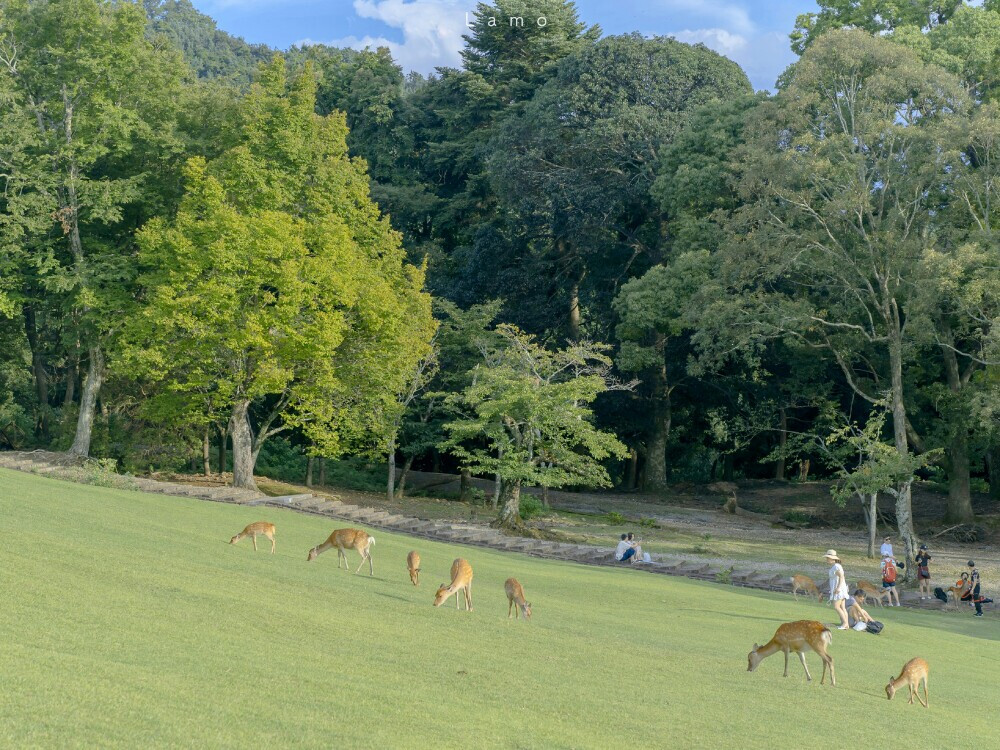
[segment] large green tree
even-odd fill
[[[133,362],[163,381],[167,388],[203,394],[214,389],[213,402],[228,405],[235,486],[254,487],[253,467],[264,440],[281,431],[297,428],[321,455],[335,455],[348,446],[383,445],[387,421],[408,374],[425,354],[434,328],[428,298],[422,291],[423,272],[405,263],[399,238],[368,197],[368,179],[362,162],[348,158],[343,115],[315,115],[315,77],[309,68],[288,81],[284,62],[278,58],[262,70],[242,105],[239,143],[208,165],[197,159],[188,164],[186,196],[174,221],[154,221],[140,234],[146,303],[137,312],[129,338]]]

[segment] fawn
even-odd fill
[[[895,693],[903,684],[907,684],[909,691],[909,698],[908,703],[912,704],[915,695],[925,708],[929,707],[928,702],[927,681],[929,666],[924,659],[918,657],[910,660],[903,667],[899,677],[894,679],[890,676],[889,681],[885,688],[888,700],[892,700]],[[920,699],[919,686],[922,679],[925,698]]]
[[[820,684],[823,684],[828,667],[831,675],[831,685],[836,686],[833,659],[827,652],[827,648],[832,642],[832,633],[826,626],[817,621],[802,620],[783,624],[777,630],[773,638],[762,647],[755,644],[748,656],[748,671],[753,672],[763,659],[779,651],[784,652],[785,662],[784,676],[788,677],[788,657],[790,652],[797,652],[808,680],[812,680],[805,660],[804,651],[811,649],[822,658],[824,666]]]
[[[823,598],[822,594],[813,580],[807,576],[801,575],[796,575],[791,577],[792,593],[797,600],[797,595],[800,590],[804,591],[808,594],[816,596],[818,601],[822,602]]]
[[[884,589],[876,586],[872,583],[866,580],[858,580],[855,587],[865,592],[866,600],[874,600],[880,606],[882,606],[883,599],[889,596],[888,592]]]
[[[251,524],[245,527],[243,531],[231,538],[230,544],[235,544],[245,537],[252,537],[254,550],[257,551],[257,536],[261,535],[267,538],[271,541],[271,553],[273,554],[275,550],[275,540],[274,536],[276,529],[275,525],[269,522],[263,521],[251,523]]]
[[[453,562],[451,569],[451,584],[447,585],[442,583],[435,595],[433,604],[436,608],[446,601],[448,597],[462,590],[464,594],[467,612],[472,610],[472,603],[471,586],[473,575],[473,571],[471,566],[465,559],[459,558]],[[459,599],[456,595],[456,609],[460,608]]]
[[[531,604],[526,602],[523,588],[519,582],[514,578],[508,578],[505,583],[504,587],[509,601],[508,614],[508,620],[511,616],[512,609],[517,620],[519,609],[526,619],[530,619],[531,615]]]
[[[369,546],[375,542],[374,538],[365,532],[357,529],[348,528],[335,530],[326,541],[310,550],[307,557],[307,561],[313,561],[320,554],[334,547],[338,549],[338,569],[341,568],[341,559],[349,571],[345,549],[350,548],[356,550],[361,556],[361,562],[355,573],[359,572],[365,560],[369,561],[370,573],[373,577],[373,564]]]
[[[407,565],[409,574],[411,581],[415,586],[419,585],[420,557],[416,551],[410,551],[407,557]]]

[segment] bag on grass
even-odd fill
[[[883,624],[880,622],[874,620],[867,623],[867,632],[874,634],[879,634],[883,628]]]

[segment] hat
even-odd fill
[[[824,554],[824,558],[829,558],[833,559],[837,562],[840,562],[840,559],[837,554],[835,550],[831,549]]]
[[[919,548],[921,550],[925,550],[927,549],[927,545],[925,544],[921,544]]]
[[[968,567],[975,567],[975,565],[974,561],[970,560],[969,562],[968,560]]]

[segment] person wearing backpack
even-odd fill
[[[888,592],[889,606],[893,606],[893,597],[895,597],[895,606],[900,606],[899,594],[896,588],[897,576],[897,566],[896,562],[891,555],[884,555],[881,565],[883,589]]]

